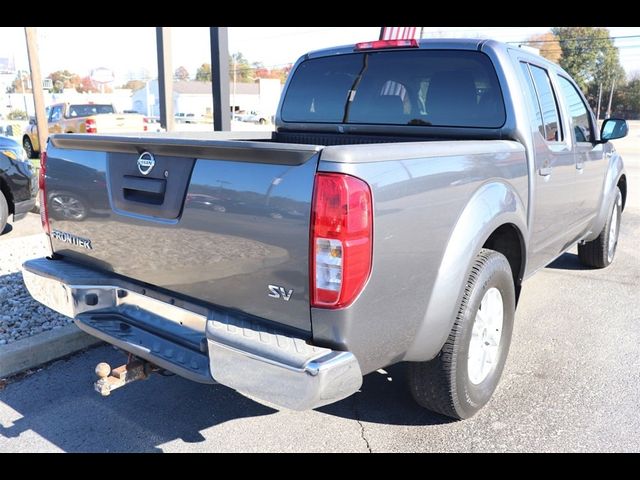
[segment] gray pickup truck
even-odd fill
[[[363,375],[399,362],[408,362],[409,389],[419,405],[459,420],[470,417],[488,402],[498,383],[508,353],[517,301],[523,281],[577,243],[580,261],[593,268],[606,267],[613,261],[628,187],[622,160],[608,141],[626,135],[625,120],[607,119],[600,132],[585,98],[564,70],[525,50],[488,40],[406,40],[370,42],[308,53],[296,62],[283,92],[273,133],[150,134],[123,136],[63,134],[51,136],[41,170],[43,225],[51,241],[52,255],[24,263],[24,280],[34,299],[74,319],[79,328],[122,349],[135,359],[119,369],[97,368],[101,393],[160,368],[199,382],[222,384],[260,401],[290,409],[312,409],[344,398],[359,390]]]

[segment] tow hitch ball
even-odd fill
[[[142,359],[130,355],[127,363],[112,370],[109,364],[104,362],[99,363],[96,367],[95,372],[99,379],[94,384],[95,389],[101,396],[108,396],[112,391],[132,382],[139,380],[147,379],[153,371],[160,371],[160,368]]]

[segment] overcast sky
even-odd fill
[[[155,29],[151,27],[39,27],[38,32],[42,71],[46,75],[53,71],[64,68],[82,75],[88,74],[93,68],[104,67],[112,69],[120,81],[128,72],[146,68],[154,77],[156,72]],[[242,52],[250,62],[260,61],[267,66],[278,66],[293,62],[306,51],[338,45],[377,39],[380,27],[229,27],[229,52]],[[199,65],[210,60],[207,27],[173,27],[173,68],[184,65],[193,75]],[[475,37],[492,38],[503,41],[522,41],[532,34],[546,32],[550,27],[424,27],[424,37]],[[627,73],[640,71],[640,27],[611,27],[610,32],[614,37],[635,35],[639,37],[614,40],[620,49],[621,62]],[[17,69],[24,69],[28,67],[23,27],[3,27],[0,31],[0,57],[15,57]]]

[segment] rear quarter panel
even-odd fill
[[[512,223],[522,230],[526,229],[527,193],[527,166],[524,148],[520,143],[505,141],[456,141],[338,147],[328,147],[322,153],[318,170],[347,173],[363,179],[371,186],[374,205],[374,248],[372,272],[368,283],[358,299],[349,307],[340,311],[312,309],[313,340],[339,348],[346,348],[356,354],[364,373],[403,360],[428,360],[437,354],[449,333],[471,261],[493,230],[504,223]]]

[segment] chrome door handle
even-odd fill
[[[550,167],[542,167],[538,169],[538,174],[541,176],[549,176],[552,172],[552,168]]]

